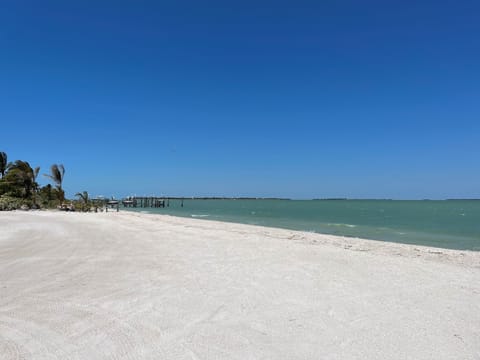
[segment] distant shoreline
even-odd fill
[[[436,199],[402,199],[380,198],[323,198],[301,199],[293,198],[271,197],[229,197],[207,196],[183,196],[154,195],[150,196],[141,196],[147,198],[152,197],[157,198],[177,200],[272,200],[295,201],[480,201],[480,198],[458,198]],[[126,198],[133,198],[136,196],[127,196]]]

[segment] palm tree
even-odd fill
[[[2,177],[2,179],[5,175],[5,170],[6,172],[8,162],[7,161],[7,154],[4,152],[0,152],[0,173]]]
[[[32,175],[32,180],[33,198],[33,203],[36,207],[36,201],[37,193],[39,189],[38,183],[36,181],[37,178],[40,170],[40,166],[39,168],[38,166],[34,168],[31,175]]]
[[[88,192],[86,191],[81,192],[83,193],[76,193],[75,196],[79,197],[79,201],[81,199],[83,201],[84,205],[82,206],[82,210],[83,210],[87,207],[89,199]]]
[[[51,175],[45,174],[43,175],[52,179],[56,185],[56,186],[59,191],[61,203],[62,202],[64,201],[64,192],[62,189],[62,184],[64,177],[65,170],[63,165],[62,164],[58,165],[54,163],[51,167]]]

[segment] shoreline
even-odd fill
[[[119,214],[138,214],[139,218],[146,217],[150,217],[154,220],[182,219],[187,222],[191,221],[201,227],[202,223],[211,223],[213,227],[221,228],[223,224],[228,224],[233,229],[237,224],[241,233],[241,228],[262,231],[268,236],[268,233],[273,233],[282,239],[289,240],[303,241],[315,245],[326,245],[346,249],[344,250],[371,252],[381,255],[388,255],[427,259],[439,261],[447,261],[459,264],[465,264],[480,268],[480,251],[468,250],[461,250],[412,244],[393,242],[386,240],[379,240],[348,236],[333,235],[324,233],[311,232],[278,227],[274,227],[242,223],[238,222],[199,218],[166,214],[158,214],[138,211],[120,210]],[[177,223],[175,220],[171,223]]]
[[[380,200],[378,204],[372,201],[352,201],[349,206],[347,202],[329,201],[278,201],[280,202],[262,200],[255,202],[226,200],[224,205],[212,200],[200,201],[191,200],[190,203],[185,203],[185,208],[178,203],[173,203],[169,209],[143,208],[125,208],[125,210],[134,212],[143,211],[156,214],[166,214],[174,216],[202,218],[209,220],[239,223],[281,228],[292,230],[359,238],[456,250],[480,251],[479,234],[480,229],[475,221],[480,215],[480,207],[472,202],[457,204],[452,204],[445,201],[434,203],[430,201],[415,201],[408,205],[409,201],[390,201]]]
[[[0,212],[0,359],[90,359],[94,358],[171,359],[276,359],[280,360],[361,358],[377,360],[410,359],[476,359],[480,351],[480,252],[449,250],[309,233],[250,225],[123,211],[110,213],[83,213],[52,211]]]
[[[81,216],[100,216],[104,215],[122,217],[136,217],[143,219],[159,220],[168,223],[178,225],[196,226],[201,229],[209,228],[220,229],[227,226],[232,233],[244,233],[248,229],[252,234],[259,230],[264,236],[287,240],[301,242],[312,245],[324,245],[351,251],[368,252],[372,254],[396,256],[411,258],[417,258],[469,266],[480,268],[480,251],[470,250],[462,250],[396,242],[350,236],[344,236],[285,228],[244,223],[231,221],[165,214],[161,214],[145,211],[134,211],[122,209],[118,212],[111,210],[107,213],[97,213],[65,212],[54,209],[41,209],[37,210],[14,210],[9,213],[49,213],[70,215],[77,214]],[[212,226],[204,226],[209,224]]]

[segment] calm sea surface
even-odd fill
[[[138,208],[130,210],[179,216],[250,224],[346,236],[455,249],[480,251],[480,201],[468,200],[434,201],[362,200],[185,200],[182,208],[179,200],[170,200],[170,207],[157,209],[147,208]]]

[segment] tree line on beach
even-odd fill
[[[65,167],[61,164],[55,164],[51,165],[49,174],[42,174],[54,184],[48,184],[42,187],[38,184],[37,179],[40,172],[40,167],[33,168],[27,161],[21,160],[16,160],[12,162],[8,162],[8,155],[4,152],[0,150],[0,210],[32,209],[47,208],[58,208],[64,210],[73,210],[90,211],[92,208],[96,211],[98,207],[104,205],[101,200],[100,203],[89,198],[87,191],[80,192],[75,195],[79,200],[68,200],[68,205],[62,185],[65,173]]]
[[[48,184],[44,186],[40,187],[37,181],[40,171],[40,167],[32,167],[27,161],[19,160],[8,162],[8,158],[6,152],[0,152],[0,210],[12,210],[21,208],[25,209],[34,208],[53,208],[62,205],[65,201],[65,193],[62,187],[65,171],[63,164],[55,164],[51,165],[49,174],[42,174],[46,177],[50,179],[53,184]]]

